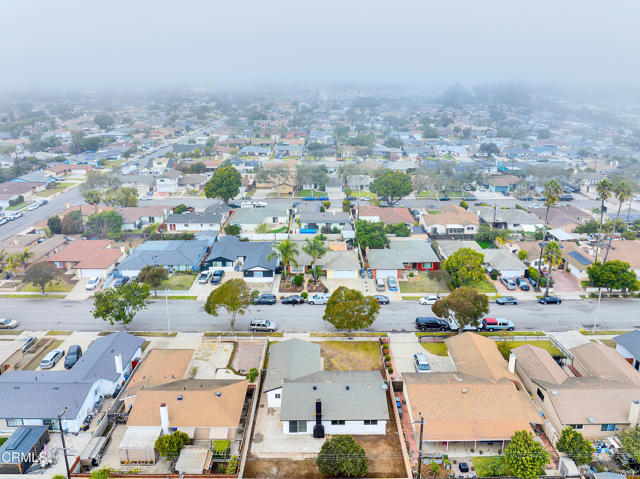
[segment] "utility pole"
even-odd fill
[[[61,435],[61,439],[64,457],[65,462],[67,479],[71,479],[68,459],[64,433],[61,420],[63,415],[67,412],[68,408],[65,407],[64,411],[58,415],[58,423]]]
[[[419,446],[418,455],[418,479],[421,479],[422,456],[423,438],[423,434],[424,418],[420,412],[420,426],[419,443],[418,448]]]

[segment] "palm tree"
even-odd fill
[[[283,268],[283,275],[286,280],[290,263],[298,267],[298,264],[295,257],[298,253],[297,245],[288,239],[276,244],[274,243],[272,252],[268,255],[267,260],[270,261],[274,258],[280,258]]]
[[[23,252],[19,254],[19,263],[25,271],[29,263],[29,261],[34,255],[34,254],[28,247],[26,248],[25,248]]]
[[[556,241],[551,241],[544,247],[543,254],[543,261],[547,264],[548,268],[548,276],[547,276],[545,292],[544,296],[547,297],[549,293],[549,289],[551,281],[551,275],[553,267],[558,266],[562,259],[562,255],[559,243]],[[538,276],[538,280],[537,284],[540,285],[540,276]]]
[[[303,246],[302,251],[309,255],[312,258],[311,263],[313,277],[316,284],[317,278],[316,261],[325,255],[328,250],[324,242],[316,235],[312,240],[306,239],[305,242],[305,246]]]
[[[598,257],[600,240],[601,238],[603,226],[603,216],[605,207],[605,203],[610,197],[612,193],[613,185],[609,180],[603,178],[596,186],[596,190],[601,201],[600,214],[600,225],[598,238],[598,242],[596,246],[595,260],[597,263]]]
[[[559,200],[559,198],[562,193],[562,188],[556,179],[551,179],[545,183],[543,192],[544,202],[546,209],[543,234],[542,240],[545,240],[548,227],[548,216],[550,208],[556,204]],[[539,280],[541,273],[541,269],[543,249],[541,248],[538,266],[536,288],[539,292],[540,288],[540,284]]]
[[[619,218],[620,212],[623,204],[630,199],[632,193],[632,189],[630,184],[624,180],[620,180],[613,188],[613,192],[615,196],[619,203],[615,222],[614,223],[614,233],[615,231],[615,226]],[[611,246],[613,237],[613,231],[609,238],[609,240],[603,263],[606,263]]]

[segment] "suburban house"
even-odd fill
[[[497,270],[501,277],[512,278],[523,277],[527,266],[514,254],[512,252],[505,249],[486,249],[482,251],[484,258],[484,264],[488,271]]]
[[[8,201],[15,200],[21,195],[26,200],[32,199],[35,194],[44,190],[46,185],[43,183],[21,182],[5,182],[0,184],[0,207],[5,208],[10,206]]]
[[[449,354],[455,366],[456,372],[403,373],[404,395],[411,423],[417,435],[420,429],[420,417],[424,417],[423,444],[443,447],[447,452],[451,443],[458,443],[474,450],[490,450],[496,447],[503,449],[515,432],[519,430],[532,431],[532,424],[541,423],[542,419],[532,406],[527,394],[523,392],[518,380],[498,350],[495,341],[470,331],[445,339]]]
[[[273,248],[273,242],[258,242],[240,241],[239,237],[227,235],[219,238],[213,245],[202,267],[211,271],[220,269],[226,271],[241,271],[245,281],[262,282],[269,282],[273,280],[279,261],[276,255],[270,258]]]
[[[390,208],[384,208],[377,206],[361,205],[355,209],[359,219],[374,222],[382,221],[383,223],[393,225],[401,223],[411,226],[415,223],[415,219],[407,208],[396,207]]]
[[[267,395],[268,408],[277,408],[284,434],[301,434],[323,437],[327,434],[385,434],[389,413],[387,406],[387,393],[383,379],[379,371],[322,371],[322,365],[319,345],[297,339],[293,339],[272,344],[269,350],[269,363],[262,391]]]
[[[613,240],[611,249],[609,251],[608,260],[618,260],[626,262],[630,264],[630,268],[635,272],[637,277],[640,278],[640,240]],[[604,254],[604,250],[600,250],[600,258]]]
[[[468,240],[438,240],[437,243],[437,247],[443,260],[445,260],[459,250],[459,249],[468,248],[473,250],[484,254],[484,251],[476,241]]]
[[[616,351],[618,351],[626,361],[630,363],[636,370],[640,370],[640,331],[636,330],[617,336],[613,338],[616,344]]]
[[[588,280],[587,268],[594,263],[595,258],[588,254],[585,250],[581,248],[574,241],[565,241],[561,243],[562,263],[561,268],[571,273],[580,281]],[[602,249],[601,256],[606,252]]]
[[[561,206],[554,206],[549,208],[548,219],[548,223],[551,229],[560,228],[566,232],[572,232],[578,226],[592,219],[591,215],[583,210],[572,205],[565,205]],[[530,212],[536,215],[543,223],[546,215],[546,207],[541,207],[539,208],[531,208]]]
[[[477,207],[472,207],[477,214],[482,223],[486,223],[497,229],[507,229],[513,231],[517,231],[535,233],[537,228],[543,228],[543,222],[534,214],[515,208],[501,208],[486,206],[479,206]]]
[[[83,240],[79,239],[73,241],[63,248],[45,258],[47,262],[51,263],[62,271],[72,273],[81,278],[91,278],[97,276],[104,278],[110,273],[125,256],[125,253],[119,248],[112,248],[112,240]]]
[[[202,231],[212,231],[219,232],[221,226],[227,219],[228,212],[223,209],[221,215],[216,207],[202,213],[190,212],[186,212],[179,214],[168,214],[166,220],[166,228],[169,233],[176,233]]]
[[[338,194],[343,192],[343,183],[340,178],[332,177],[328,180],[326,187],[326,192],[329,194]]]
[[[156,184],[156,177],[146,174],[144,175],[119,175],[118,177],[123,187],[131,187],[136,189],[139,197],[150,196],[154,191]]]
[[[209,241],[205,240],[160,240],[156,241],[147,241],[136,248],[118,267],[118,271],[121,276],[136,277],[145,266],[150,265],[164,266],[170,272],[196,272],[200,270],[200,266],[207,253],[209,246]]]
[[[174,194],[180,191],[179,180],[181,176],[180,172],[176,170],[168,170],[161,174],[156,177],[156,190],[158,194],[163,195]]]
[[[187,174],[181,176],[178,180],[178,185],[180,189],[185,190],[193,190],[200,191],[204,186],[208,178],[205,174]]]
[[[437,269],[440,262],[440,260],[432,247],[432,242],[423,240],[410,238],[392,238],[389,243],[388,248],[378,249],[368,249],[367,254],[368,263],[374,278],[384,278],[391,277],[401,279],[404,271],[409,271],[413,270],[422,271],[429,271]]]
[[[22,235],[14,235],[0,242],[0,251],[4,251],[8,255],[22,253],[27,247],[33,255],[30,260],[31,263],[35,263],[56,252],[65,245],[65,235],[54,235],[49,238],[36,234],[24,234]]]
[[[70,370],[50,371],[39,371],[17,370],[0,375],[0,387],[4,393],[0,395],[0,431],[14,428],[24,425],[43,425],[52,430],[59,430],[57,416],[67,408],[62,418],[62,426],[64,430],[72,433],[79,432],[82,424],[91,410],[101,397],[114,394],[123,384],[141,357],[142,338],[123,332],[117,332],[105,336],[97,337],[74,366]]]
[[[510,175],[503,175],[499,174],[490,176],[487,180],[489,186],[489,190],[493,192],[499,192],[499,193],[512,191],[522,180],[516,176]]]
[[[479,223],[477,216],[473,213],[457,205],[445,205],[440,212],[432,214],[426,214],[422,216],[421,221],[425,228],[425,231],[431,236],[438,238],[463,239],[472,239],[476,233]]]
[[[345,225],[352,223],[349,213],[343,212],[333,212],[325,211],[315,213],[311,212],[307,213],[304,212],[299,215],[300,227],[300,232],[309,233],[321,232],[329,233],[332,231],[327,231],[328,228],[338,228],[341,232]],[[325,231],[322,231],[324,227]]]
[[[167,214],[167,212],[172,208],[168,206],[138,206],[134,207],[124,207],[119,209],[118,212],[123,219],[122,230],[128,231],[131,230],[138,230],[152,224],[163,223]]]
[[[356,249],[348,249],[345,242],[325,242],[328,249],[324,256],[316,260],[315,265],[327,279],[357,279],[360,268],[360,264]],[[298,253],[296,256],[297,266],[291,264],[289,267],[291,274],[311,272],[311,268],[312,258],[302,250],[306,243],[303,241],[292,241],[297,245]]]
[[[284,228],[288,228],[289,220],[289,209],[273,205],[268,205],[267,207],[257,208],[242,208],[234,210],[230,218],[228,223],[240,226],[242,233],[254,233],[259,224],[266,224],[272,230],[276,230]]]
[[[615,349],[600,343],[589,342],[568,350],[573,357],[572,368],[561,367],[546,350],[530,345],[523,345],[512,350],[515,369],[524,386],[531,396],[543,419],[543,425],[545,432],[552,442],[556,441],[565,427],[570,426],[582,433],[584,437],[592,440],[605,438],[614,435],[618,431],[633,427],[638,424],[640,415],[640,373]]]

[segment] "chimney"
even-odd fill
[[[121,374],[124,372],[123,367],[122,358],[120,354],[119,353],[114,356],[116,372],[119,374]]]
[[[632,427],[637,425],[639,421],[640,417],[640,401],[636,399],[637,400],[633,400],[630,406],[628,418],[629,422]]]
[[[508,369],[511,374],[515,373],[516,359],[516,355],[512,353],[511,353],[509,357],[508,365]]]
[[[313,438],[325,438],[324,426],[322,424],[322,411],[321,400],[318,398],[316,401],[315,410],[316,408],[315,415],[316,423],[313,430]]]
[[[166,403],[161,403],[160,408],[161,427],[162,427],[163,434],[169,434],[169,418],[168,409]]]

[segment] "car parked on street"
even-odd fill
[[[373,298],[375,298],[379,304],[389,304],[389,299],[387,296],[381,295],[374,295]]]
[[[523,291],[530,291],[530,286],[525,278],[521,278],[521,277],[516,279],[516,285]]]
[[[265,294],[260,294],[258,297],[253,300],[253,304],[260,305],[272,305],[276,303],[277,301],[276,296],[273,294],[263,293]]]
[[[437,301],[441,299],[439,296],[424,296],[419,299],[419,304],[424,305],[432,305],[436,303]]]
[[[439,318],[433,317],[416,317],[415,324],[417,329],[421,331],[427,331],[431,330],[440,331],[444,331],[448,329],[448,323],[444,320]]]
[[[499,280],[503,283],[507,290],[516,290],[517,288],[516,283],[512,280],[514,279],[508,278],[503,277]]]
[[[518,298],[511,296],[503,296],[505,297],[500,297],[496,299],[496,304],[505,305],[510,304],[517,305],[519,302]]]
[[[251,320],[249,327],[250,331],[255,332],[259,332],[263,331],[270,332],[274,332],[278,329],[276,323],[268,320],[260,319]]]
[[[488,331],[504,330],[513,331],[515,326],[513,322],[509,320],[502,318],[485,318],[482,320],[481,327],[482,329]]]
[[[113,287],[116,288],[125,284],[129,281],[129,277],[125,277],[127,276],[123,277],[116,278],[114,282],[113,283]]]
[[[64,356],[64,350],[59,348],[58,348],[51,351],[44,356],[40,363],[40,369],[50,369],[54,367],[58,360]]]
[[[313,305],[318,304],[326,304],[327,302],[330,297],[330,295],[326,293],[319,293],[309,297],[307,301],[308,303]]]
[[[535,289],[537,286],[537,281],[532,278],[528,278],[528,281],[531,287]]]
[[[305,300],[302,296],[298,295],[292,295],[285,297],[281,298],[281,303],[284,304],[301,304],[305,302]]]
[[[17,320],[14,320],[6,318],[0,318],[0,329],[15,329],[18,325],[19,324]]]
[[[384,279],[380,278],[376,278],[375,281],[375,285],[376,291],[385,291],[386,289],[386,287]]]
[[[553,296],[545,296],[538,298],[538,303],[543,304],[561,304],[562,300],[560,298]]]
[[[82,349],[78,344],[70,346],[64,362],[65,369],[71,369],[82,356]]]

